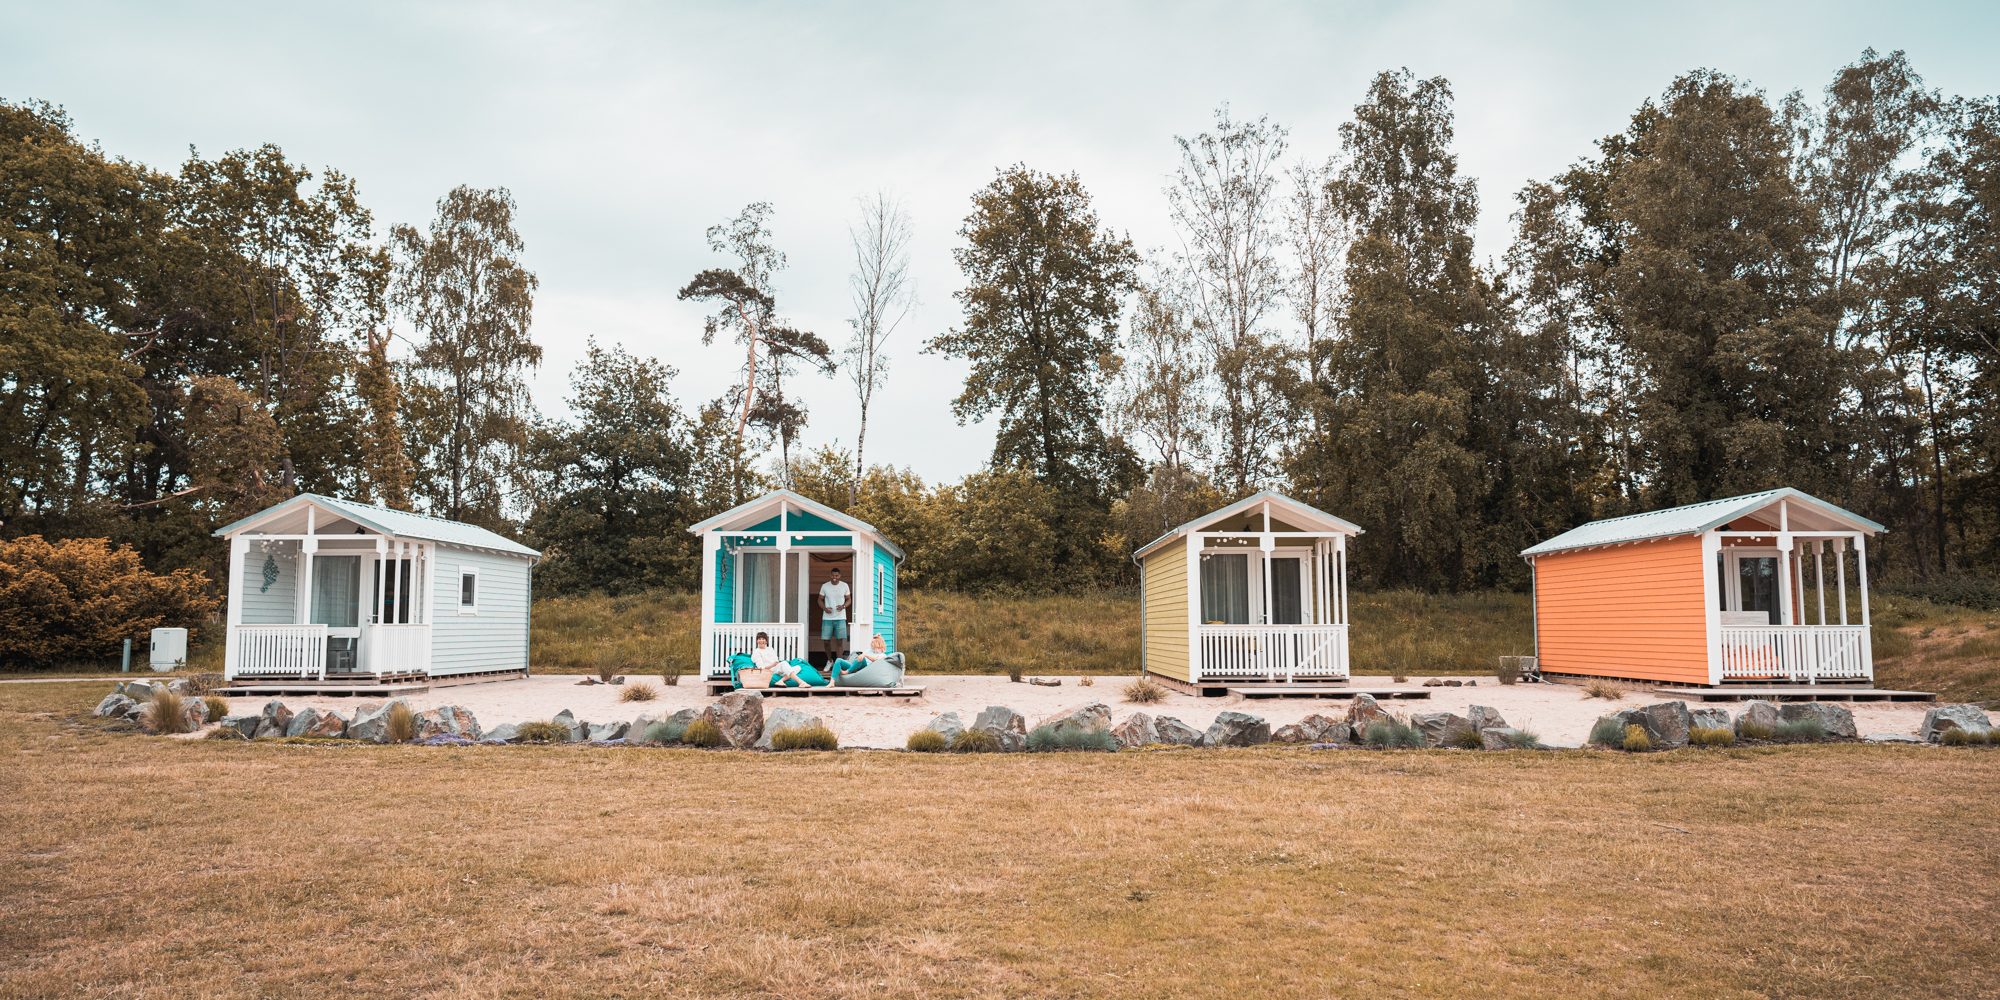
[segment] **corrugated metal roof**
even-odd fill
[[[1174,528],[1135,551],[1132,558],[1137,562],[1147,554],[1170,540],[1188,533],[1201,525],[1224,519],[1247,510],[1267,500],[1319,520],[1341,532],[1358,535],[1364,531],[1353,523],[1267,488],[1224,507],[1200,516]]]
[[[857,531],[871,535],[892,553],[899,562],[907,557],[904,550],[870,523],[787,489],[780,489],[743,503],[689,526],[687,530],[697,535],[737,519],[762,507],[781,500],[803,510],[809,511],[851,531]]]
[[[1780,488],[1738,496],[1589,522],[1521,551],[1525,558],[1554,552],[1705,532],[1767,507],[1782,499],[1797,500],[1855,523],[1857,528],[1877,532],[1885,530],[1882,525],[1793,488]]]
[[[539,552],[485,528],[457,521],[314,494],[300,494],[278,505],[225,526],[213,532],[218,537],[234,533],[244,526],[285,510],[312,503],[387,535],[503,552],[538,558]]]

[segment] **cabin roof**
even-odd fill
[[[699,535],[714,530],[730,530],[726,526],[742,521],[753,522],[764,519],[760,516],[768,508],[776,508],[782,502],[816,515],[846,530],[866,534],[889,550],[898,561],[906,557],[903,549],[870,523],[787,489],[780,489],[743,503],[689,526],[688,532]]]
[[[1787,487],[1588,522],[1528,548],[1520,553],[1527,558],[1564,551],[1706,532],[1775,506],[1781,499],[1804,505],[1806,516],[1833,523],[1837,529],[1862,531],[1872,535],[1886,530],[1883,525],[1798,490]]]
[[[1262,490],[1222,508],[1202,515],[1172,529],[1136,551],[1132,558],[1139,560],[1176,538],[1181,537],[1205,525],[1232,517],[1250,510],[1267,501],[1282,508],[1296,520],[1319,529],[1353,535],[1361,534],[1364,530],[1353,523],[1286,496],[1274,490]]]
[[[309,504],[317,506],[385,535],[490,550],[538,559],[540,552],[485,528],[462,522],[343,499],[308,493],[298,495],[264,510],[221,527],[212,534],[217,537],[226,537],[252,529],[261,523]]]

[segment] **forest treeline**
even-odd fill
[[[301,490],[352,497],[483,523],[545,549],[538,593],[692,586],[699,557],[685,525],[778,484],[870,519],[908,548],[907,582],[936,588],[1058,590],[1131,583],[1130,551],[1185,518],[1272,486],[1366,527],[1351,564],[1358,584],[1450,590],[1523,585],[1522,547],[1591,518],[1790,484],[1888,524],[1874,561],[1889,580],[1991,579],[2000,567],[2000,227],[2000,103],[1930,90],[1903,54],[1868,51],[1817,94],[1774,97],[1713,70],[1676,78],[1559,174],[1524,185],[1509,208],[1514,236],[1500,259],[1478,260],[1473,235],[1485,208],[1456,159],[1451,85],[1402,70],[1378,75],[1335,136],[1295,137],[1281,124],[1220,109],[1204,132],[1176,138],[1165,194],[1177,247],[1147,251],[1098,214],[1082,177],[1033,164],[1006,166],[974,193],[956,236],[961,319],[947,331],[909,331],[911,220],[891,195],[860,200],[851,260],[810,262],[852,272],[850,329],[832,340],[789,321],[777,298],[787,268],[768,204],[754,204],[706,233],[714,265],[680,280],[679,296],[714,310],[689,339],[741,354],[739,379],[714,400],[676,399],[671,365],[613,346],[591,345],[560,415],[541,414],[527,393],[535,290],[509,192],[461,187],[443,196],[430,223],[378,229],[350,176],[306,169],[272,146],[189,159],[171,173],[97,149],[48,103],[0,104],[0,532],[129,542],[155,570],[216,566],[214,527]],[[935,352],[970,366],[954,415],[993,421],[995,449],[981,470],[949,484],[866,461],[867,423],[894,374],[890,349]],[[861,426],[828,431],[809,419],[829,376],[861,404]]]

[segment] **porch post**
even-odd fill
[[[711,530],[702,534],[702,581],[700,589],[699,631],[697,681],[702,682],[706,681],[713,651],[715,607],[719,596],[716,592],[716,573],[719,539]]]
[[[1827,624],[1824,588],[1825,579],[1824,568],[1824,551],[1827,543],[1825,539],[1816,539],[1812,540],[1816,577],[1815,589],[1817,598],[1819,625],[1823,626]]]
[[[225,645],[225,677],[231,679],[235,678],[240,653],[238,632],[242,621],[242,604],[244,597],[243,571],[249,544],[249,537],[240,534],[230,539],[230,563],[226,612]]]
[[[1200,645],[1199,632],[1202,616],[1201,572],[1199,564],[1202,536],[1200,532],[1191,532],[1188,537],[1186,554],[1188,606],[1187,616],[1188,662],[1189,682],[1196,683],[1200,678],[1202,649]]]
[[[1861,624],[1865,627],[1870,626],[1869,590],[1866,563],[1866,535],[1856,534],[1857,565],[1861,602]]]
[[[1844,626],[1849,625],[1846,593],[1845,556],[1848,548],[1845,538],[1833,540],[1835,546],[1840,624]]]
[[[315,535],[315,519],[316,509],[308,504],[306,536],[300,543],[301,554],[300,559],[301,572],[298,586],[296,624],[309,624],[312,605],[313,562],[317,547]]]
[[[1794,541],[1789,532],[1779,532],[1777,540],[1779,563],[1779,581],[1780,625],[1795,625],[1792,604],[1792,583],[1793,567],[1792,552]]]
[[[1721,596],[1722,585],[1717,570],[1722,549],[1722,540],[1713,530],[1701,534],[1701,551],[1705,641],[1708,683],[1712,686],[1719,686],[1724,678],[1724,665],[1725,649],[1722,641]],[[1537,630],[1537,656],[1539,635]]]
[[[1349,603],[1348,599],[1349,583],[1347,576],[1348,569],[1346,547],[1346,536],[1342,535],[1335,539],[1336,585],[1336,592],[1338,596],[1337,623],[1344,626],[1349,623]]]

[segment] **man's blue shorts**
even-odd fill
[[[848,623],[844,618],[826,617],[821,620],[821,640],[848,639]]]

